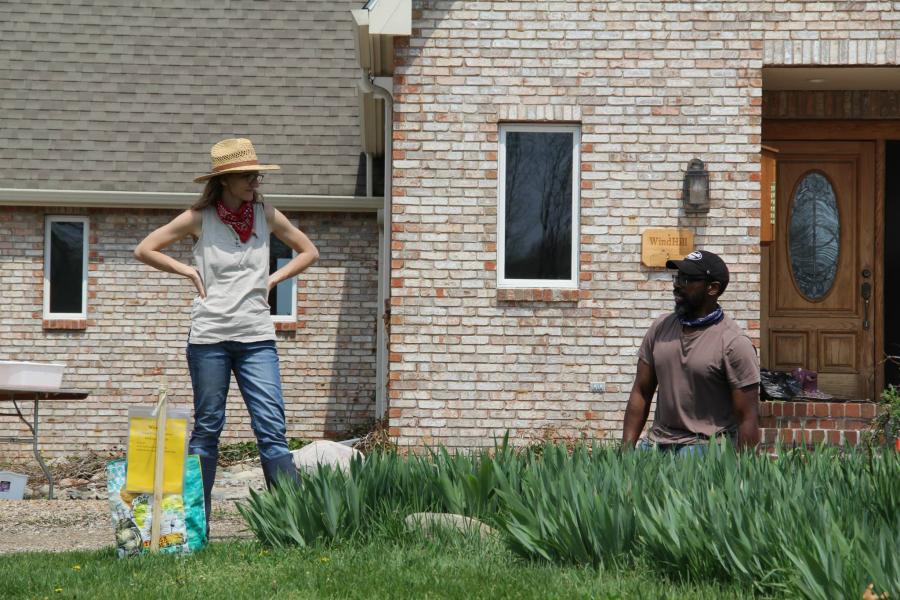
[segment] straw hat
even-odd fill
[[[254,147],[249,139],[238,138],[222,140],[214,145],[210,151],[212,168],[211,172],[193,179],[195,183],[203,182],[213,177],[227,173],[255,171],[272,171],[281,169],[278,165],[260,165]]]

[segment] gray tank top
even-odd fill
[[[193,248],[194,261],[203,281],[207,295],[204,300],[198,296],[193,300],[189,343],[208,344],[225,341],[252,342],[277,339],[270,314],[267,285],[269,272],[269,229],[262,203],[254,203],[254,229],[247,243],[242,243],[234,230],[219,219],[214,206],[202,209],[202,228],[200,236]]]

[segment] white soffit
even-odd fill
[[[356,31],[355,40],[357,62],[362,70],[362,76],[373,77],[375,85],[391,91],[393,86],[393,40],[395,36],[407,36],[411,34],[411,0],[369,0],[363,9],[350,11]],[[363,91],[359,94],[361,146],[364,152],[379,155],[384,153],[383,131],[384,127],[383,102],[372,93]]]
[[[762,69],[763,89],[768,91],[793,90],[900,90],[900,67],[768,67]]]
[[[370,0],[365,7],[369,13],[369,32],[373,34],[402,36],[411,36],[411,19],[412,15],[411,0]]]
[[[80,207],[187,209],[200,195],[193,193],[116,192],[104,191],[18,189],[0,188],[0,206]],[[341,196],[313,196],[270,194],[265,194],[265,200],[281,210],[328,212],[375,212],[383,207],[383,197]]]

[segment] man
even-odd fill
[[[647,332],[640,348],[636,378],[626,407],[623,434],[623,447],[634,447],[647,420],[653,394],[658,390],[654,422],[642,447],[655,447],[661,450],[689,453],[699,450],[709,441],[721,436],[727,437],[741,449],[753,449],[759,442],[758,411],[760,375],[756,352],[750,340],[735,322],[724,313],[717,302],[729,283],[729,272],[723,260],[712,252],[697,249],[682,260],[669,260],[665,267],[678,270],[673,275],[675,312],[657,319]]]

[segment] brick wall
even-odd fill
[[[812,445],[822,443],[837,445],[857,445],[861,440],[861,433],[867,429],[876,415],[877,407],[874,403],[856,403],[769,401],[760,403],[760,422],[763,446],[772,447],[777,441],[785,445]]]
[[[177,214],[172,211],[91,209],[52,210],[0,207],[0,333],[0,359],[67,362],[63,385],[93,390],[89,399],[42,410],[42,450],[49,456],[120,446],[125,440],[127,406],[152,404],[161,378],[168,378],[172,400],[180,406],[191,406],[190,385],[184,355],[193,292],[188,280],[143,266],[132,257],[133,248],[142,237]],[[320,248],[321,260],[298,279],[298,329],[277,333],[290,437],[321,438],[374,418],[377,228],[374,215],[318,213],[286,213]],[[44,330],[42,324],[44,214],[74,214],[90,216],[89,305],[85,330]],[[223,441],[252,439],[248,414],[233,384]],[[190,263],[190,244],[186,241],[171,248],[171,255]],[[2,445],[0,457],[25,454],[28,447]],[[13,419],[0,416],[0,430],[17,428]]]
[[[395,76],[390,414],[392,431],[404,445],[484,446],[508,429],[517,440],[538,429],[583,430],[597,436],[618,435],[641,336],[654,317],[671,309],[671,285],[667,273],[640,265],[640,230],[649,227],[682,227],[694,230],[696,244],[722,254],[734,274],[722,304],[756,340],[759,336],[758,156],[760,141],[763,65],[897,65],[899,8],[892,2],[458,2],[414,1],[413,36],[398,42]],[[531,291],[514,295],[496,290],[498,126],[503,122],[580,122],[582,134],[580,280],[578,293]],[[687,216],[680,207],[683,171],[694,156],[704,160],[710,173],[711,209],[707,216]],[[606,394],[590,394],[590,381],[605,382]]]

